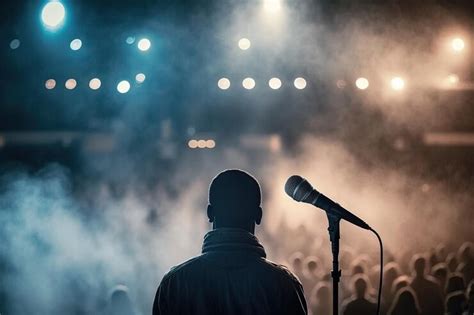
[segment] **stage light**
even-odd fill
[[[191,140],[189,140],[188,143],[188,147],[192,149],[194,149],[198,147],[198,141],[193,139]]]
[[[130,36],[126,38],[126,43],[130,45],[132,45],[135,41],[135,37]]]
[[[452,74],[447,77],[447,81],[450,85],[454,85],[458,84],[460,80],[459,78],[460,77],[454,74]]]
[[[10,43],[10,48],[13,50],[17,49],[17,47],[18,49],[21,43],[20,40],[16,39],[13,39]]]
[[[117,85],[117,91],[122,94],[127,93],[130,89],[130,83],[128,81],[124,80],[122,81],[120,81]]]
[[[101,87],[101,83],[100,79],[96,78],[94,78],[90,80],[89,85],[90,89],[95,90],[99,89]]]
[[[255,80],[249,77],[247,78],[245,78],[242,82],[243,87],[248,90],[252,89],[254,88],[256,84],[255,85]]]
[[[231,84],[229,79],[225,78],[220,78],[222,79],[219,79],[217,84],[220,89],[225,90],[229,89]]]
[[[67,89],[71,90],[75,88],[76,88],[77,84],[77,81],[76,80],[71,78],[72,79],[68,79],[65,83],[66,90]]]
[[[270,88],[275,89],[279,89],[281,87],[282,83],[280,79],[275,77],[270,79],[268,85],[269,83]]]
[[[75,39],[71,41],[70,46],[71,50],[75,51],[79,50],[82,46],[82,41],[79,39]]]
[[[41,15],[42,22],[49,28],[54,29],[58,28],[63,23],[65,16],[65,9],[62,3],[58,1],[50,1],[43,7]]]
[[[238,43],[239,48],[242,50],[246,50],[250,48],[251,44],[250,40],[246,38],[241,38]]]
[[[215,148],[216,144],[214,140],[210,139],[206,141],[206,147],[210,149]]]
[[[203,149],[201,148],[206,148],[206,141],[204,140],[198,140],[197,143],[197,147]]]
[[[455,38],[451,41],[451,45],[452,49],[456,52],[461,52],[465,47],[465,43],[463,39],[459,38]]]
[[[405,81],[401,78],[399,77],[395,77],[391,79],[391,85],[392,89],[397,90],[395,91],[399,91],[403,89],[404,89],[405,85]]]
[[[45,88],[49,90],[52,89],[54,89],[56,85],[56,81],[53,79],[50,79],[46,80],[45,84]]]
[[[363,90],[367,89],[369,86],[369,81],[365,78],[361,77],[357,79],[355,83],[357,88]]]
[[[151,43],[149,39],[145,38],[138,40],[138,42],[137,47],[142,51],[147,51],[151,47]]]
[[[301,89],[300,90],[305,88],[307,84],[306,80],[304,78],[300,77],[299,77],[294,80],[294,85],[297,89]]]
[[[145,74],[141,73],[138,73],[135,77],[136,82],[139,83],[139,84],[144,82],[146,78]]]
[[[281,1],[279,0],[264,0],[264,7],[267,12],[274,13],[278,12],[281,8]]]

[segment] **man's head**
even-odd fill
[[[426,260],[423,255],[415,255],[413,259],[413,270],[416,276],[419,277],[424,277],[425,273],[426,264]]]
[[[261,200],[261,194],[260,187],[256,179],[249,174],[241,170],[233,169],[224,171],[217,175],[212,181],[209,190],[209,203],[207,213],[210,222],[212,222],[214,228],[228,227],[233,228],[242,228],[254,234],[255,224],[260,224],[262,216],[262,210],[260,206]]]
[[[360,299],[365,298],[368,288],[369,280],[367,276],[363,274],[358,274],[354,277],[353,281],[353,285],[355,296]]]

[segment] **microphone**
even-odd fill
[[[333,201],[313,188],[307,180],[298,175],[294,175],[287,179],[285,186],[285,191],[290,197],[299,202],[303,202],[311,204],[325,211],[329,215],[333,215],[352,223],[364,229],[371,230],[370,226],[361,219],[347,210],[337,203]]]

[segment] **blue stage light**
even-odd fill
[[[124,80],[122,81],[120,81],[117,86],[117,91],[122,94],[127,93],[130,89],[130,83],[128,81]]]
[[[41,19],[45,26],[51,29],[56,29],[61,26],[64,21],[66,13],[65,8],[61,2],[57,1],[49,1],[43,8],[41,14]]]
[[[145,38],[139,40],[137,45],[140,50],[143,51],[147,51],[151,47],[151,43],[149,39]]]

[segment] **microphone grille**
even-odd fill
[[[302,177],[297,175],[294,175],[289,178],[288,179],[285,185],[285,192],[292,198],[297,201],[303,201],[304,197],[308,195],[306,194],[313,190],[312,186],[303,178]]]

